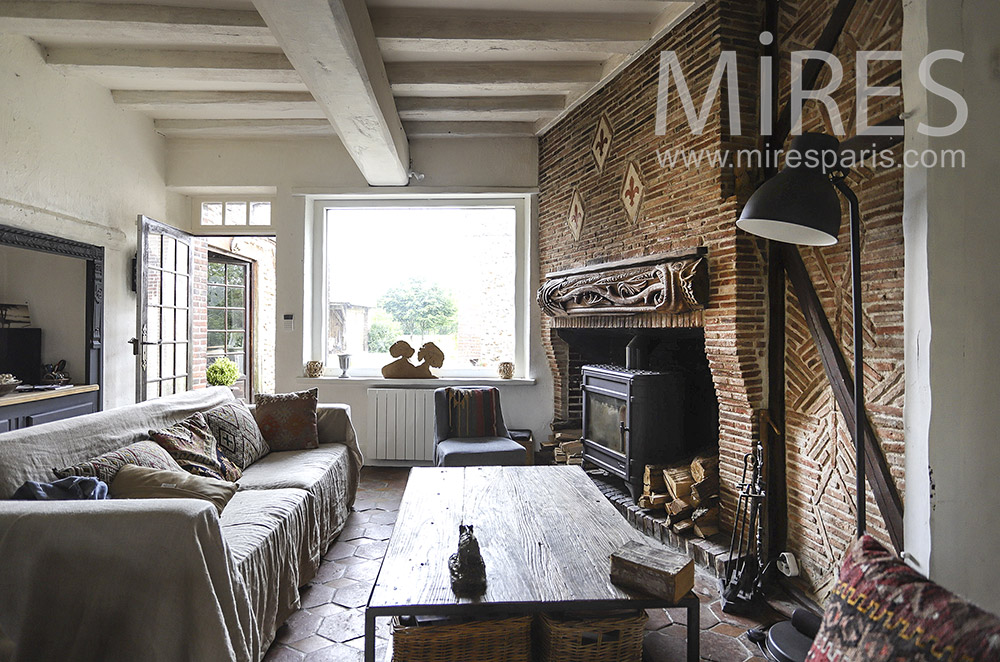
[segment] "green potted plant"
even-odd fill
[[[239,371],[236,363],[226,357],[218,357],[207,369],[206,374],[206,378],[209,384],[215,386],[232,386],[239,377]]]

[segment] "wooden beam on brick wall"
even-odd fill
[[[778,243],[785,269],[799,302],[810,332],[819,351],[822,362],[839,408],[849,429],[853,429],[855,417],[854,410],[853,380],[849,368],[814,288],[798,249],[794,245]],[[873,429],[866,416],[863,422],[865,447],[865,466],[867,478],[895,549],[899,553],[903,548],[903,504],[898,490]]]
[[[835,7],[827,24],[813,50],[832,53],[858,0],[840,0]],[[792,104],[790,100],[783,108],[776,121],[774,129],[774,140],[770,143],[776,148],[781,146],[791,131]],[[802,89],[811,90],[815,85],[823,66],[823,62],[818,59],[809,59],[802,67]]]

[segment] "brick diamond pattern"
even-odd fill
[[[579,241],[584,223],[585,219],[585,212],[581,195],[578,190],[574,192],[567,217],[567,222],[573,236],[574,240]]]

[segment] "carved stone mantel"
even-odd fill
[[[676,314],[704,308],[708,300],[708,274],[705,248],[679,253],[666,253],[548,273],[537,294],[537,300],[543,312],[554,317],[582,315],[632,315],[649,312]]]

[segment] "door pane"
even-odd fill
[[[208,265],[208,283],[225,283],[225,265],[221,263],[216,263],[210,262]]]
[[[243,308],[245,299],[243,288],[229,288],[227,294],[227,305],[232,308]]]
[[[188,276],[177,276],[175,285],[176,293],[176,299],[175,304],[180,307],[188,308],[188,294],[189,290],[188,283]]]
[[[244,330],[244,318],[245,314],[243,310],[228,310],[228,330]]]
[[[176,240],[172,237],[163,234],[163,246],[162,269],[170,271],[176,271],[176,259],[175,255],[176,251]]]
[[[161,301],[163,306],[171,306],[175,305],[175,285],[176,275],[166,272],[162,272],[162,294]]]
[[[187,373],[187,361],[188,347],[185,343],[175,345],[175,356],[174,375],[183,375]]]
[[[162,348],[161,360],[162,372],[160,376],[173,376],[174,360],[174,346],[165,344]]]
[[[207,306],[217,306],[225,306],[226,288],[223,286],[209,285],[208,290]]]
[[[221,309],[211,308],[207,312],[207,323],[209,331],[220,330],[224,330],[226,322],[226,311]]]
[[[176,311],[176,339],[182,341],[188,341],[188,311],[185,309],[180,309]]]
[[[162,320],[161,325],[162,333],[161,337],[163,341],[173,341],[175,328],[174,317],[174,309],[170,308],[163,308],[161,316]]]

